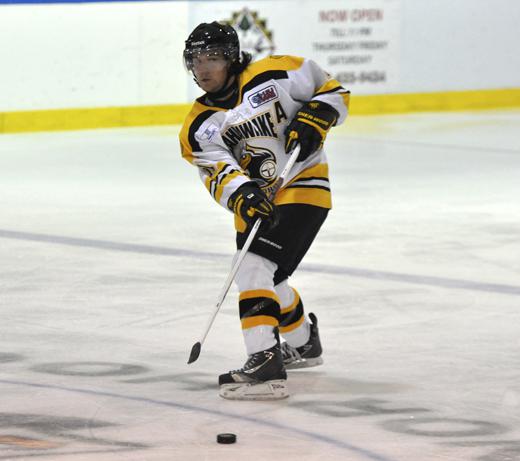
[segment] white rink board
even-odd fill
[[[362,1],[267,0],[250,2],[232,1],[113,2],[107,3],[26,5],[0,5],[0,41],[9,45],[0,47],[0,88],[9,89],[0,93],[0,112],[22,110],[89,107],[110,107],[189,103],[198,90],[182,65],[184,41],[197,21],[224,19],[246,7],[266,20],[266,28],[272,32],[277,52],[313,57],[332,73],[341,74],[354,94],[429,92],[520,87],[520,56],[516,45],[519,41],[520,3],[516,0],[445,0],[368,0]],[[330,43],[354,48],[340,53],[316,50]],[[361,42],[380,44],[380,48],[360,50]],[[361,10],[382,12],[366,16],[353,13]],[[357,64],[343,62],[354,58],[362,60]]]

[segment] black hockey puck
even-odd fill
[[[217,435],[217,442],[221,444],[232,444],[236,442],[236,435],[232,433],[222,433]]]

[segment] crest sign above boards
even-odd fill
[[[225,21],[236,30],[239,38],[242,50],[251,53],[255,61],[273,54],[275,47],[272,39],[273,35],[272,31],[267,28],[267,20],[260,18],[258,12],[244,7],[242,10],[232,13],[230,20]]]

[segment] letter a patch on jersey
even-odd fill
[[[271,85],[266,88],[254,93],[248,97],[249,102],[254,109],[268,102],[278,98],[278,94],[274,85]]]

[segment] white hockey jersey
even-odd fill
[[[186,119],[180,133],[181,151],[184,158],[199,168],[200,177],[215,200],[227,209],[228,198],[241,184],[254,179],[268,195],[289,158],[285,151],[285,129],[303,103],[312,100],[323,101],[336,109],[339,114],[336,124],[342,123],[348,114],[349,94],[337,80],[333,79],[312,60],[291,56],[271,56],[251,64],[240,74],[238,82],[238,95],[231,108],[219,107],[203,96],[197,99]],[[302,203],[327,208],[332,207],[326,157],[322,148],[303,162],[297,162],[274,199],[274,204]],[[245,231],[245,223],[236,216],[235,224],[238,231]]]

